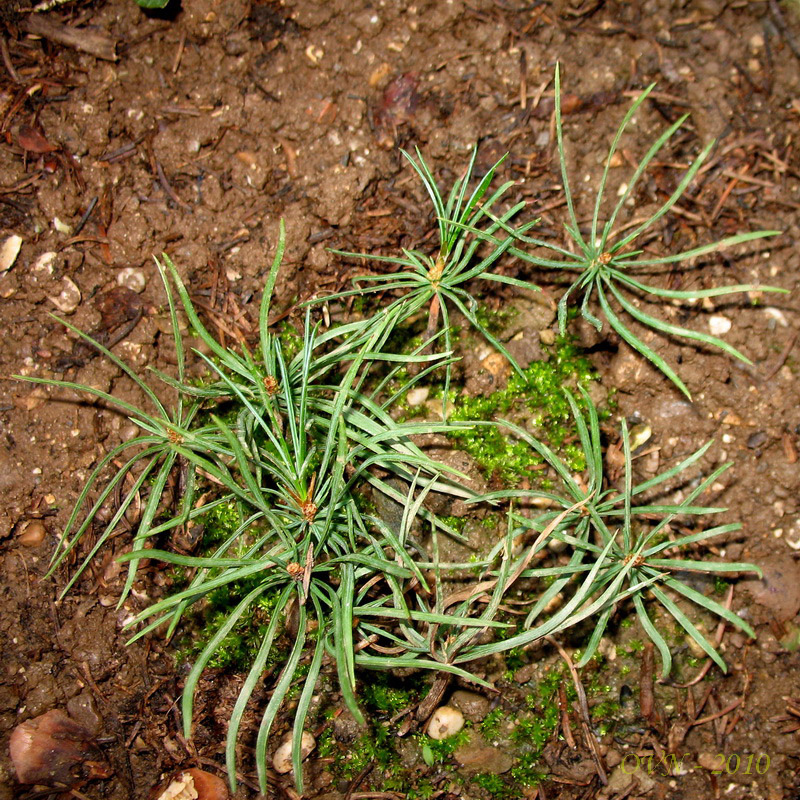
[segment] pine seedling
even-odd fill
[[[509,180],[487,196],[498,167],[504,162],[505,155],[493,165],[470,193],[478,146],[473,149],[464,177],[456,180],[446,198],[439,188],[431,170],[417,148],[417,160],[406,151],[402,153],[421,180],[431,200],[438,227],[438,249],[432,256],[416,250],[403,249],[402,256],[393,257],[334,251],[339,255],[395,265],[399,270],[389,274],[362,276],[354,279],[355,289],[325,298],[326,301],[371,292],[397,291],[401,296],[385,309],[386,314],[400,308],[399,323],[427,307],[428,322],[424,338],[427,344],[443,329],[445,352],[452,351],[451,320],[452,309],[458,310],[479,333],[508,359],[514,369],[521,373],[521,369],[502,343],[485,328],[476,315],[477,301],[468,288],[470,280],[487,280],[539,291],[532,283],[489,271],[515,241],[511,236],[502,241],[494,236],[526,205],[523,200],[495,217],[492,211],[515,182]],[[448,362],[445,366],[443,414],[446,418],[448,394],[451,378],[451,366]],[[493,243],[488,252],[479,258],[476,252],[485,238]],[[520,227],[515,233],[522,235],[535,224],[535,220]],[[477,228],[487,219],[491,220],[485,229]]]
[[[690,399],[690,392],[667,361],[631,330],[624,320],[624,315],[662,334],[696,341],[719,349],[748,364],[750,360],[737,349],[718,337],[667,322],[640,309],[637,298],[641,296],[663,300],[691,301],[753,291],[786,292],[776,287],[741,284],[704,289],[672,290],[644,283],[635,276],[643,270],[684,263],[737,245],[778,235],[780,231],[764,230],[744,232],[675,254],[655,258],[642,256],[644,251],[636,248],[641,237],[669,212],[686,192],[714,145],[714,141],[707,144],[687,170],[671,195],[656,212],[630,230],[616,227],[618,217],[648,166],[689,116],[683,115],[666,129],[650,147],[638,165],[607,220],[601,221],[601,211],[609,172],[621,138],[630,121],[654,89],[655,84],[650,85],[632,104],[614,136],[597,191],[589,230],[582,228],[575,211],[563,138],[560,71],[557,65],[555,75],[555,114],[558,153],[569,219],[565,229],[574,246],[574,252],[544,240],[525,236],[522,230],[515,232],[519,242],[554,252],[554,258],[514,247],[510,248],[511,253],[538,267],[579,273],[558,301],[558,322],[562,336],[566,330],[568,303],[573,299],[580,301],[580,314],[599,331],[604,323],[592,310],[595,298],[604,319],[620,337],[661,371]],[[475,233],[496,247],[507,245],[506,241],[470,228]],[[505,220],[495,219],[506,233],[514,233]]]
[[[661,653],[663,678],[671,672],[672,657],[664,636],[654,623],[644,601],[648,595],[662,606],[724,672],[727,666],[715,647],[674,600],[679,596],[754,637],[754,631],[740,616],[693,588],[684,580],[687,573],[723,574],[750,572],[761,575],[759,568],[751,563],[719,562],[700,557],[693,558],[686,552],[690,547],[741,529],[739,522],[704,528],[698,520],[693,531],[674,536],[671,524],[681,520],[683,532],[691,524],[686,520],[725,512],[726,508],[697,505],[696,501],[732,464],[720,465],[695,485],[680,502],[636,504],[636,498],[682,476],[712,447],[709,442],[675,466],[641,484],[633,485],[630,441],[626,424],[623,420],[624,485],[620,492],[608,486],[604,474],[598,415],[587,393],[583,393],[588,410],[588,424],[573,397],[567,392],[587,464],[586,478],[576,477],[554,452],[516,425],[500,423],[531,446],[554,469],[565,492],[511,490],[483,496],[479,500],[522,498],[546,500],[554,509],[531,519],[514,514],[519,529],[540,532],[561,516],[551,536],[567,545],[572,554],[568,566],[527,570],[524,576],[556,578],[530,610],[520,640],[527,641],[531,634],[552,627],[554,621],[564,618],[564,608],[543,622],[536,622],[556,595],[569,591],[578,574],[592,574],[586,593],[587,598],[607,596],[604,606],[593,602],[598,618],[580,664],[585,665],[593,656],[612,615],[623,600],[630,597],[643,628]],[[617,596],[608,592],[614,586]]]

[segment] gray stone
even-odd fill
[[[480,722],[487,716],[491,708],[490,701],[484,696],[474,692],[463,690],[457,690],[452,695],[450,699],[449,704],[462,712],[465,718],[473,722]]]
[[[537,332],[545,330],[552,324],[556,317],[556,310],[554,304],[546,299],[539,293],[530,293],[527,297],[514,302],[518,312],[504,330],[501,338],[507,341],[512,340],[517,333]]]
[[[456,750],[454,756],[457,762],[461,765],[460,772],[469,775],[486,773],[499,775],[509,771],[513,767],[514,760],[509,754],[498,748],[489,745],[479,736],[475,736],[472,741]]]

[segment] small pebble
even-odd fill
[[[765,431],[757,431],[749,436],[747,440],[747,447],[751,449],[757,449],[767,442],[768,436]]]
[[[464,725],[464,715],[458,710],[449,706],[440,706],[433,714],[427,728],[427,732],[430,737],[436,740],[443,740],[460,732]]]
[[[421,405],[425,402],[429,395],[430,390],[429,387],[414,387],[407,394],[407,402],[411,407],[415,407]]]
[[[47,531],[42,521],[37,519],[32,519],[23,524],[21,531],[17,536],[16,541],[23,546],[32,548],[41,545],[45,538]]]
[[[129,441],[139,435],[141,429],[136,425],[132,423],[120,428],[119,434],[121,441]]]
[[[323,57],[324,53],[323,49],[315,45],[311,44],[305,49],[305,54],[308,59],[313,65],[317,65]]]
[[[490,701],[485,697],[477,693],[464,690],[456,690],[450,699],[450,703],[464,714],[464,716],[473,722],[480,722],[488,715],[491,709]]]
[[[788,327],[789,324],[783,312],[779,309],[772,307],[763,308],[764,313],[768,318],[773,319],[782,327]]]
[[[14,729],[9,740],[9,753],[19,784],[38,784],[48,786],[58,783],[68,786],[75,784],[74,769],[88,759],[95,760],[98,756],[90,733],[59,709],[53,709],[39,716],[21,723]]]
[[[66,235],[71,235],[73,229],[69,224],[64,222],[57,217],[54,217],[53,224],[56,230],[60,233]]]
[[[492,352],[480,361],[480,366],[492,375],[495,381],[503,379],[510,374],[511,368],[508,359],[502,353],[496,352]]]
[[[695,639],[687,634],[684,638],[692,655],[697,658],[702,658],[707,657],[707,653]]]
[[[721,760],[719,755],[709,752],[699,753],[697,757],[698,764],[705,769],[710,770],[720,770]]]
[[[729,332],[732,326],[731,320],[721,315],[712,315],[708,321],[710,331],[712,335],[719,336]]]
[[[614,662],[617,658],[617,650],[616,646],[612,640],[604,636],[599,642],[597,650],[599,654],[606,658],[607,662]]]
[[[176,775],[170,782],[165,790],[158,796],[158,800],[228,800],[230,796],[225,781],[215,775],[196,768],[191,768]]]
[[[634,452],[644,445],[651,438],[652,430],[650,426],[644,423],[640,423],[631,427],[629,435],[629,442],[631,451]]]
[[[7,271],[14,263],[20,250],[23,239],[19,235],[13,234],[7,238],[0,248],[0,273]]]
[[[47,251],[38,256],[32,267],[33,272],[42,273],[48,275],[52,275],[54,270],[54,263],[59,255],[53,251]]]
[[[623,156],[618,152],[620,151],[615,151],[612,155],[608,162],[609,168],[616,168],[624,165],[625,161]]]
[[[273,757],[273,766],[276,771],[281,774],[285,774],[292,771],[292,751],[293,737],[290,735],[278,748]],[[304,759],[311,753],[315,746],[316,742],[312,734],[303,731],[301,743],[301,749],[302,759]]]
[[[121,270],[117,276],[117,283],[121,286],[125,287],[137,293],[141,293],[145,289],[146,283],[146,279],[143,271],[132,267],[128,267]]]
[[[68,277],[62,278],[62,291],[57,297],[49,296],[50,301],[64,314],[70,314],[74,312],[80,303],[81,299],[81,293],[77,285]]]
[[[550,329],[546,329],[539,332],[539,337],[542,344],[549,346],[555,343],[556,336],[554,331]]]

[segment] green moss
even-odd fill
[[[488,513],[480,522],[481,527],[491,530],[499,528],[501,524],[505,524],[505,521],[501,515],[496,513]]]
[[[454,421],[495,421],[513,416],[513,412],[525,410],[532,414],[527,427],[557,450],[571,471],[582,471],[585,467],[585,460],[581,448],[569,440],[575,433],[568,402],[562,391],[563,386],[573,383],[585,383],[597,377],[590,364],[570,339],[563,337],[551,348],[550,359],[532,362],[521,374],[512,373],[505,388],[487,397],[459,395],[453,392],[450,418]],[[489,478],[498,478],[507,485],[518,485],[522,478],[532,479],[543,462],[529,445],[514,438],[502,429],[492,425],[478,425],[471,429],[454,432],[449,436],[474,458]]]
[[[317,738],[317,756],[320,758],[334,758],[337,747],[333,732],[333,728],[329,726],[323,729]]]
[[[480,724],[480,729],[481,733],[485,739],[490,740],[497,738],[500,731],[500,726],[506,715],[502,708],[499,707],[489,713]]]
[[[463,729],[454,735],[441,740],[437,740],[425,734],[417,734],[416,738],[420,745],[423,759],[428,766],[448,761],[455,751],[469,742],[470,730],[467,723]]]
[[[619,712],[620,708],[619,702],[606,700],[599,703],[591,709],[591,717],[597,724],[601,734],[605,735],[613,729],[615,722],[615,715]]]
[[[434,797],[437,791],[435,786],[428,781],[421,781],[417,787],[407,790],[406,795],[405,794],[406,800],[429,800]],[[387,786],[386,788],[391,788]]]
[[[463,530],[467,521],[467,517],[458,517],[450,515],[448,516],[440,516],[439,519],[460,534]]]
[[[385,715],[392,715],[411,706],[418,700],[420,693],[419,687],[407,682],[402,687],[387,673],[378,672],[371,675],[369,681],[364,684],[360,691],[360,697],[363,701],[367,709]]]
[[[282,347],[283,356],[287,363],[291,361],[303,348],[303,337],[288,321],[284,321],[281,325],[278,334]]]
[[[516,647],[509,650],[505,653],[505,657],[506,669],[513,680],[513,673],[522,667],[527,663],[524,655],[524,651],[522,647]]]
[[[384,771],[393,769],[399,762],[399,758],[392,744],[388,728],[382,725],[372,727],[356,739],[352,744],[337,750],[332,767],[333,774],[348,779],[352,779],[372,763],[377,769]]]
[[[511,769],[511,776],[515,783],[520,786],[537,786],[547,778],[547,772],[541,770],[538,766],[539,758],[539,754],[529,753],[525,753],[520,756],[518,765]]]
[[[264,636],[280,592],[277,590],[263,595],[254,602],[249,613],[238,620],[231,632],[224,638],[207,664],[211,668],[247,671],[255,659]],[[217,632],[229,618],[232,606],[231,597],[235,598],[247,593],[254,587],[257,580],[256,575],[249,581],[243,581],[234,595],[230,586],[211,592],[208,596],[208,605],[201,617],[198,629],[191,633],[182,641],[177,654],[178,661],[194,661]],[[279,641],[273,648],[266,666],[285,662],[290,646]]]
[[[518,721],[511,735],[512,740],[521,745],[528,745],[534,753],[539,754],[558,726],[560,715],[557,693],[559,685],[564,684],[565,670],[559,666],[548,671],[543,679],[534,687],[525,700],[529,711],[518,716]],[[570,682],[565,684],[568,700],[576,699],[575,689]]]
[[[280,588],[271,592],[267,591],[254,602],[248,614],[241,617],[208,662],[210,668],[247,671],[255,658],[264,636],[280,593]],[[229,618],[232,609],[240,599],[252,590],[263,578],[257,574],[232,585],[221,587],[209,593],[202,611],[194,615],[195,625],[179,643],[176,658],[178,662],[193,661],[200,655],[208,643]],[[237,530],[243,522],[239,507],[234,501],[213,506],[202,518],[205,532],[197,554],[205,556],[212,555],[224,541],[228,540]],[[272,651],[267,666],[284,661],[288,652],[288,644],[283,644],[279,641]],[[246,537],[242,536],[242,547]]]
[[[204,528],[202,547],[203,553],[209,553],[213,550],[215,545],[219,545],[232,536],[242,523],[242,517],[237,503],[231,501],[217,505],[202,516]]]
[[[498,800],[510,800],[519,796],[517,792],[506,781],[501,775],[487,773],[477,775],[472,778],[473,783],[480,787],[492,797]]]

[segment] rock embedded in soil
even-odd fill
[[[62,277],[62,291],[56,296],[49,296],[50,301],[55,305],[58,310],[65,314],[71,314],[76,310],[81,301],[81,292],[77,285],[68,277]]]
[[[0,273],[7,271],[13,266],[21,247],[23,240],[19,235],[11,234],[0,246]]]
[[[461,771],[467,774],[482,774],[486,773],[498,775],[507,772],[512,768],[514,761],[510,755],[499,748],[489,745],[478,736],[466,745],[455,750],[453,754],[455,759],[461,766]]]
[[[292,754],[293,738],[291,734],[277,749],[273,757],[273,766],[276,771],[281,774],[286,774],[292,771]],[[301,759],[304,760],[312,751],[316,744],[315,738],[308,732],[303,732],[301,743]]]
[[[102,763],[102,757],[94,743],[91,733],[59,709],[54,709],[18,725],[11,735],[9,743],[10,756],[19,784],[30,784],[53,785],[57,783],[69,786],[74,784],[88,773],[88,777],[108,777],[109,772],[98,768]]]
[[[493,380],[496,385],[503,385],[511,371],[511,367],[507,358],[500,352],[495,351],[490,353],[481,360],[481,367],[491,375]]]
[[[401,534],[405,506],[393,498],[374,488],[372,498],[379,517],[395,534]],[[409,488],[407,484],[396,478],[389,478],[385,483],[403,496],[407,495]]]
[[[450,706],[442,706],[434,711],[427,728],[427,734],[432,738],[436,740],[443,740],[460,732],[464,725],[465,720],[462,712],[457,709]]]
[[[507,341],[511,339],[520,332],[526,333],[530,331],[540,332],[548,329],[556,317],[556,309],[553,303],[548,301],[540,294],[532,294],[530,296],[515,302],[517,313],[503,331],[502,338]]]
[[[333,729],[336,740],[344,744],[351,744],[363,731],[362,727],[346,707],[333,721]]]
[[[44,542],[47,532],[43,522],[37,519],[32,519],[23,523],[16,538],[16,542],[22,546],[32,548],[37,547]]]
[[[101,730],[102,720],[97,710],[96,704],[93,695],[87,690],[84,691],[68,700],[66,705],[69,716],[93,735],[97,735]]]
[[[464,717],[472,722],[480,722],[487,716],[490,711],[491,705],[489,700],[484,696],[474,692],[463,690],[457,690],[452,695],[450,699],[450,705],[463,713]]]
[[[749,591],[758,608],[753,609],[753,622],[768,622],[772,619],[783,622],[793,618],[800,610],[800,567],[790,555],[775,555],[762,560],[759,564],[763,573],[763,579],[745,580],[741,585]]]
[[[146,277],[142,270],[131,267],[127,267],[122,269],[117,275],[117,283],[121,286],[125,287],[139,294],[143,292],[146,286]]]
[[[32,266],[31,271],[36,277],[45,277],[52,276],[54,270],[54,266],[58,258],[58,253],[54,251],[46,251],[38,256]]]
[[[219,777],[208,772],[196,768],[192,768],[181,772],[174,776],[162,793],[157,796],[157,800],[228,800],[230,796],[225,782]]]

